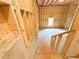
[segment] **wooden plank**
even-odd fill
[[[51,39],[50,47],[53,49],[56,41],[56,37],[58,36],[52,36]]]
[[[71,32],[75,30],[70,30],[62,33],[59,33],[55,35],[53,35],[53,36],[65,34]]]
[[[28,43],[27,36],[25,30],[23,19],[21,15],[20,10],[18,7],[15,11],[16,16],[20,27],[21,33],[23,36],[26,47],[29,46],[29,41]]]
[[[59,34],[58,36],[58,40],[56,46],[56,50],[57,50],[61,41],[62,37],[63,34]]]
[[[0,0],[0,5],[10,5],[11,1],[12,0]]]

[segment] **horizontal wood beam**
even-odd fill
[[[71,32],[75,30],[69,30],[71,31],[62,32],[64,33],[59,33],[55,35],[52,36],[55,36],[65,34]]]

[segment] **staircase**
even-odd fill
[[[39,44],[34,56],[34,59],[62,59],[61,55],[57,55],[54,49],[53,48],[53,52],[51,49],[47,44],[46,42],[45,44],[45,40],[44,42],[40,42],[40,44]]]
[[[36,51],[34,56],[33,59],[63,59],[61,55],[57,55],[56,51],[53,46],[53,48],[51,48],[49,42],[50,44],[51,39],[50,39],[52,35],[59,33],[66,32],[64,30],[56,29],[55,30],[53,29],[54,30],[48,29],[44,30],[43,29],[40,33],[39,31],[38,39],[38,43]],[[55,32],[56,31],[58,32]]]
[[[71,29],[70,31],[66,31],[61,33],[59,33],[55,35],[51,36],[51,40],[48,40],[47,41],[47,37],[45,36],[42,36],[45,35],[46,35],[45,31],[44,34],[40,34],[39,37],[40,35],[40,39],[37,40],[39,40],[38,47],[37,48],[34,56],[33,59],[64,59],[63,56],[62,51],[63,53],[62,49],[59,54],[58,51],[60,44],[63,39],[62,40],[64,34],[67,34],[66,37],[67,38],[63,38],[66,39],[67,39],[68,35],[73,33],[73,31]],[[50,41],[50,45],[49,46],[49,42],[48,41]],[[63,44],[63,48],[64,46],[66,44]],[[65,43],[67,40],[64,42]],[[49,33],[48,35],[50,35]],[[49,30],[49,32],[50,32],[50,31]],[[68,43],[69,43],[69,42],[68,41]]]

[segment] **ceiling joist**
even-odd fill
[[[40,6],[47,6],[60,5],[67,5],[71,3],[72,1],[74,4],[75,1],[79,2],[79,0],[36,0],[39,7]]]

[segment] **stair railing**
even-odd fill
[[[64,48],[65,43],[67,40],[68,35],[71,34],[73,34],[71,33],[75,31],[72,30],[70,30],[68,31],[54,35],[51,37],[50,47],[53,51],[53,49],[57,52],[55,53],[61,54],[62,52],[63,46]],[[62,39],[64,34],[67,34],[66,38],[65,39],[66,39],[60,52],[61,53],[58,53],[58,49],[62,47],[59,47],[61,43],[61,42],[63,39]]]

